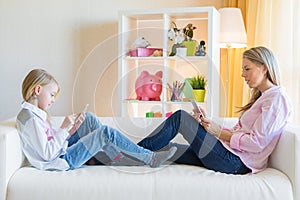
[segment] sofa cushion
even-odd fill
[[[269,168],[264,171],[257,174],[241,175],[232,175],[216,172],[199,167],[183,165],[166,165],[159,168],[150,168],[145,166],[139,167],[133,167],[85,166],[79,169],[68,171],[42,171],[29,167],[25,167],[18,170],[9,181],[7,193],[7,200],[38,200],[42,199],[46,200],[61,199],[67,200],[84,199],[128,199],[132,200],[137,199],[142,200],[188,199],[216,199],[245,200],[249,199],[266,200],[288,200],[293,198],[291,182],[284,174],[277,170]]]

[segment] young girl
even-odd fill
[[[113,165],[140,165],[141,162],[153,167],[158,167],[175,154],[176,148],[173,148],[168,151],[154,152],[143,148],[137,145],[113,128],[101,124],[97,117],[90,113],[81,113],[76,116],[75,120],[72,120],[73,116],[66,116],[60,127],[52,127],[47,110],[51,107],[59,93],[60,89],[58,84],[54,77],[42,69],[34,69],[25,78],[22,85],[22,93],[24,101],[22,105],[22,109],[17,116],[17,125],[21,140],[23,151],[29,162],[35,167],[42,170],[52,169],[57,170],[66,170],[79,168],[99,152],[104,152],[110,159]]]
[[[195,119],[190,115],[184,111],[177,111],[149,135],[149,136],[138,143],[141,146],[155,151],[166,146],[171,146],[175,145],[179,147],[181,154],[174,156],[179,158],[175,162],[202,166],[220,172],[236,174],[245,174],[250,172],[255,173],[265,169],[267,165],[269,155],[272,153],[289,118],[291,110],[291,106],[287,96],[283,89],[279,85],[279,68],[276,59],[271,51],[264,47],[256,47],[245,51],[243,55],[242,72],[242,76],[248,85],[252,90],[252,95],[249,103],[241,108],[241,114],[238,122],[233,128],[229,129],[222,128],[217,123],[202,116],[199,116]],[[190,145],[173,144],[169,142],[176,136],[179,131]]]

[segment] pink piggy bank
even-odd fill
[[[155,75],[151,74],[147,71],[142,71],[140,76],[137,79],[135,85],[135,89],[137,97],[136,99],[138,100],[153,101],[160,101],[160,97],[162,90],[162,71],[158,71]]]

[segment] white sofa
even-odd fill
[[[128,199],[132,200],[137,199],[141,200],[190,199],[218,200],[222,199],[231,200],[244,200],[248,199],[255,200],[300,200],[300,126],[289,125],[286,129],[270,160],[269,168],[262,172],[256,174],[240,175],[230,175],[216,172],[199,167],[184,165],[165,165],[159,168],[151,168],[144,166],[127,167],[123,166],[116,167],[106,166],[85,166],[77,170],[65,171],[41,171],[27,165],[21,150],[19,137],[13,119],[0,123],[0,200],[49,200],[59,199],[68,200],[82,199],[86,200],[99,199]],[[101,118],[102,122],[119,129],[134,141],[138,141],[158,125],[161,119],[121,118]],[[55,123],[59,123],[63,118],[54,118]],[[234,119],[227,119],[226,123],[233,123]],[[182,137],[177,137],[177,141],[182,142]]]

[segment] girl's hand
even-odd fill
[[[60,127],[62,129],[70,129],[68,128],[74,124],[74,122],[75,117],[72,117],[75,115],[68,115],[70,116],[66,116]]]
[[[74,134],[81,125],[85,119],[85,114],[86,113],[82,112],[78,114],[77,115],[77,116],[74,121],[72,128],[69,130],[69,134],[72,135]]]
[[[218,137],[220,136],[222,128],[221,130],[221,128],[218,124],[213,121],[203,117],[200,118],[201,120],[202,125],[206,131],[215,136]]]
[[[82,113],[70,115],[65,117],[65,118],[61,126],[62,129],[67,129],[67,130],[71,136],[72,135],[73,135],[80,126],[85,119],[85,114],[83,111]]]

